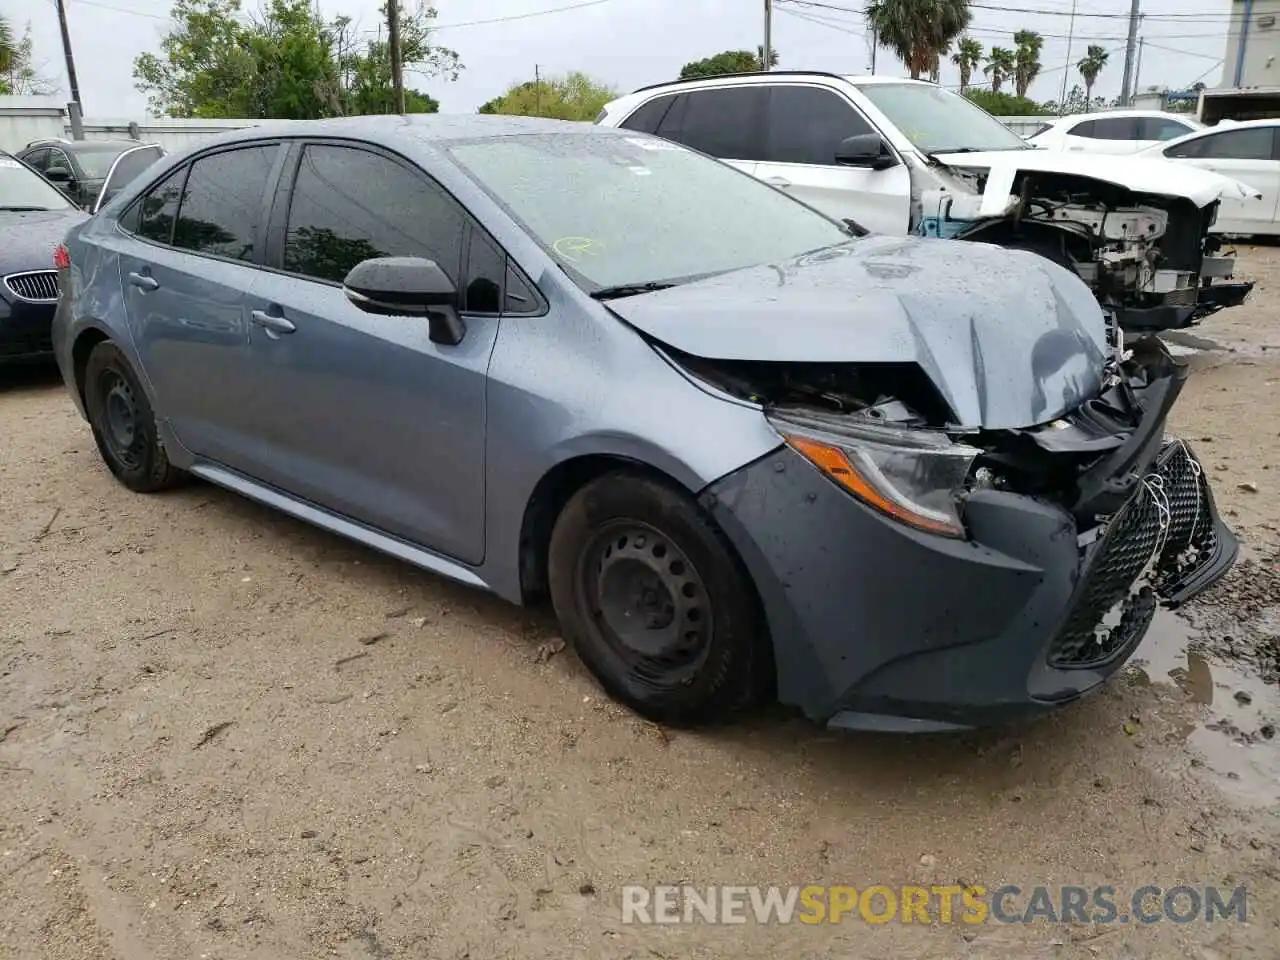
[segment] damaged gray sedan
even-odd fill
[[[652,720],[685,725],[720,721],[771,697],[835,727],[930,731],[994,723],[1046,710],[1094,690],[1134,652],[1159,604],[1180,604],[1223,574],[1237,552],[1192,450],[1164,429],[1187,372],[1154,338],[1126,344],[1079,276],[1033,253],[919,238],[865,237],[725,164],[646,134],[514,118],[379,117],[252,128],[160,164],[72,233],[58,253],[64,292],[53,331],[61,370],[110,470],[130,489],[152,493],[193,474],[448,577],[526,604],[550,596],[565,637],[608,692]]]

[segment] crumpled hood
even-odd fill
[[[744,269],[649,294],[612,300],[606,305],[629,324],[658,341],[687,354],[708,359],[824,363],[918,363],[955,414],[957,426],[998,429],[1031,426],[1051,421],[1099,394],[1107,355],[1105,317],[1081,278],[1037,255],[970,242],[871,235],[784,263]]]
[[[990,171],[987,195],[998,193],[1004,203],[1017,174],[1022,171],[1049,172],[1076,175],[1114,184],[1142,193],[1187,198],[1201,208],[1220,199],[1252,199],[1262,196],[1258,190],[1237,180],[1214,172],[1148,157],[1057,152],[1041,149],[942,154],[935,155],[936,159],[946,165],[960,169],[985,169]]]
[[[21,272],[54,269],[53,251],[71,229],[88,218],[87,214],[75,207],[62,210],[32,211],[0,211],[0,276]]]

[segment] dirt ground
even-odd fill
[[[833,734],[777,710],[713,734],[663,732],[607,701],[569,652],[557,653],[545,616],[530,616],[202,484],[155,498],[133,496],[110,478],[57,379],[45,373],[0,375],[0,958],[108,960],[351,958],[996,958],[1280,957],[1280,754],[1277,750],[1280,498],[1280,248],[1241,248],[1246,271],[1260,282],[1250,304],[1213,318],[1182,343],[1196,369],[1174,417],[1210,468],[1220,503],[1247,544],[1247,560],[1184,619],[1164,613],[1135,664],[1101,693],[1040,722],[973,735],[907,739]],[[1249,921],[1099,925],[901,924],[640,926],[621,922],[623,884],[947,884],[1114,884],[1123,898],[1141,884],[1247,886]]]

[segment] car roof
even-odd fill
[[[317,137],[358,138],[372,142],[391,143],[407,139],[429,144],[440,144],[457,141],[535,134],[589,132],[613,136],[618,132],[589,123],[542,118],[481,114],[442,115],[436,114],[412,114],[407,116],[372,115],[310,120],[267,121],[259,125],[238,129],[200,142],[200,149],[212,144],[242,142],[246,140],[282,137]]]
[[[857,86],[880,84],[917,84],[927,86],[937,86],[926,81],[880,75],[844,75],[822,71],[806,70],[772,70],[719,74],[712,76],[664,81],[635,89],[624,97],[665,88],[692,88],[701,85],[716,85],[726,81],[759,83],[816,78],[829,81],[847,82]]]

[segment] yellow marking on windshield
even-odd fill
[[[602,244],[592,238],[584,237],[565,237],[556,241],[553,245],[554,252],[564,259],[574,263],[580,262],[581,258],[597,256],[601,252]]]

